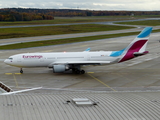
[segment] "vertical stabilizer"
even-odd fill
[[[147,51],[145,51],[149,38],[150,34],[152,30],[152,27],[147,27],[145,28],[144,28],[142,32],[127,46],[124,50],[121,58],[119,62],[122,62],[133,58],[137,55],[143,55],[149,52]]]

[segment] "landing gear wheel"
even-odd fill
[[[77,69],[76,74],[80,74],[80,70],[78,70]]]
[[[85,74],[85,71],[83,70],[81,70],[81,74]]]
[[[21,68],[20,73],[23,74],[23,70]]]
[[[77,71],[73,68],[72,71],[74,73]]]

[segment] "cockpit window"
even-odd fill
[[[9,60],[13,60],[13,58],[8,58]]]

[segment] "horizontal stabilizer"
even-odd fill
[[[146,52],[135,52],[133,53],[135,57],[147,54],[148,53],[150,52],[148,51],[144,51]]]

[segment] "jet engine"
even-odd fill
[[[65,65],[53,65],[53,72],[56,73],[61,73],[66,71],[69,70],[69,66]]]

